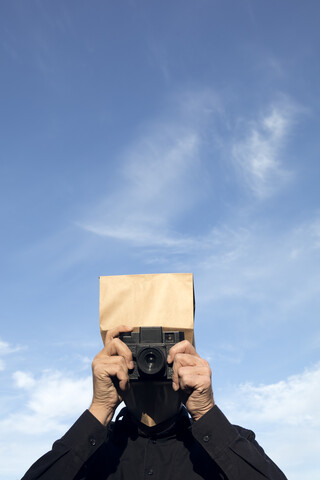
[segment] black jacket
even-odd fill
[[[154,480],[197,480],[201,479],[212,480],[286,480],[285,476],[267,456],[256,441],[253,432],[240,427],[231,425],[217,406],[192,425],[185,409],[173,420],[154,427],[149,427],[134,423],[124,408],[116,421],[107,428],[103,427],[89,411],[85,412],[62,438],[54,443],[52,450],[37,461],[24,476],[22,480],[139,480],[143,479]]]

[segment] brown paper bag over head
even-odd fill
[[[194,321],[194,298],[193,277],[192,273],[178,273],[174,274],[159,274],[104,276],[100,276],[100,329],[102,338],[104,343],[107,331],[123,324],[137,329],[142,326],[162,326],[165,331],[176,330],[184,331],[186,339],[194,343],[193,325]]]

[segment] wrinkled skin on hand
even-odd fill
[[[171,348],[167,359],[168,363],[173,363],[172,388],[176,391],[180,390],[182,396],[182,400],[194,421],[198,420],[214,406],[214,401],[211,380],[211,370],[208,362],[200,357],[189,341],[185,340],[178,343]]]
[[[123,395],[129,388],[129,380],[128,369],[133,368],[132,354],[128,347],[118,337],[121,332],[129,332],[133,329],[122,325],[112,330],[108,331],[104,348],[94,359],[92,364],[93,384],[93,398],[89,410],[102,424],[107,425],[111,420],[115,410],[122,400]]]

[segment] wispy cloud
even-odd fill
[[[19,350],[21,350],[22,347],[18,346],[13,346],[11,345],[7,342],[0,340],[0,356],[5,355],[7,355],[15,352]]]
[[[120,188],[103,202],[93,214],[90,219],[77,223],[84,229],[101,236],[133,242],[138,245],[156,245],[173,246],[182,245],[187,242],[182,238],[177,238],[170,233],[170,221],[189,204],[194,194],[191,189],[192,172],[196,170],[199,140],[195,133],[185,132],[171,140],[153,137],[144,140],[125,164],[123,171],[123,182]]]
[[[188,241],[175,233],[172,225],[179,215],[184,214],[190,207],[195,205],[202,195],[201,156],[202,141],[201,126],[206,120],[214,102],[208,93],[193,99],[185,97],[186,103],[180,102],[175,112],[168,113],[168,118],[156,121],[143,130],[139,138],[122,152],[120,162],[120,179],[113,192],[107,195],[94,210],[87,213],[82,221],[78,221],[77,226],[101,236],[133,242],[138,245],[162,245],[171,247],[184,246]]]
[[[258,296],[258,289],[266,295],[268,291],[274,302],[281,296],[284,302],[291,297],[291,302],[302,300],[304,294],[308,292],[312,295],[319,292],[318,271],[317,264],[320,252],[320,237],[319,216],[317,212],[314,216],[305,221],[284,230],[275,232],[267,229],[257,221],[246,228],[226,226],[214,229],[209,235],[199,241],[204,249],[196,260],[203,279],[204,284],[213,285],[213,280],[215,286],[208,300],[221,298],[225,295],[240,296],[246,299]],[[291,287],[296,290],[290,294],[286,295],[284,290],[289,291]],[[205,292],[209,289],[199,288]]]
[[[11,345],[7,342],[0,340],[0,371],[5,369],[5,362],[3,357],[5,357],[11,354],[21,350],[24,348],[20,346],[15,346]]]
[[[195,266],[205,274],[211,269],[218,275],[241,264],[240,275],[244,282],[236,282],[237,278],[234,274],[229,282],[222,279],[215,293],[223,292],[227,295],[241,295],[251,289],[246,289],[251,277],[264,277],[271,268],[264,260],[264,247],[270,256],[276,255],[276,251],[270,253],[267,242],[254,231],[254,218],[241,224],[234,220],[241,208],[248,208],[234,203],[233,185],[221,177],[222,172],[219,168],[219,161],[224,162],[230,175],[230,163],[223,154],[218,162],[221,142],[225,151],[233,152],[232,166],[237,172],[236,178],[260,200],[275,192],[294,175],[281,156],[293,124],[297,110],[288,100],[274,102],[258,120],[245,124],[236,142],[232,141],[236,136],[220,99],[209,90],[199,92],[186,92],[174,98],[171,103],[158,118],[137,129],[136,140],[122,149],[117,160],[117,173],[113,172],[114,187],[102,195],[95,205],[84,210],[69,231],[53,239],[55,244],[61,243],[61,258],[54,261],[54,267],[68,268],[87,256],[88,250],[95,251],[91,244],[101,239],[116,240],[124,246],[137,247],[135,253],[143,252],[144,264],[170,262],[171,268],[182,269],[186,266],[179,264],[181,258],[173,258],[173,254],[182,254],[193,270]],[[225,214],[225,223],[218,225],[215,213],[221,206],[223,216],[224,202],[224,188],[234,210],[233,218]],[[187,218],[194,219],[198,215],[202,223],[200,230],[184,228],[188,223]],[[94,234],[80,236],[79,229]],[[44,249],[52,251],[50,239]],[[42,249],[38,246],[33,250],[37,256]],[[251,269],[256,254],[257,263]],[[300,252],[292,250],[292,257]],[[224,129],[221,141],[221,123]],[[273,248],[278,247],[282,250],[282,246],[273,244]],[[223,191],[219,189],[224,181]]]
[[[285,473],[295,480],[299,478],[298,473],[308,455],[313,457],[320,443],[316,439],[319,426],[320,410],[318,399],[320,394],[320,364],[311,368],[273,384],[255,385],[249,382],[235,387],[232,392],[228,391],[228,397],[221,396],[218,403],[231,421],[252,429],[256,432],[258,441],[263,445],[269,455],[284,469]],[[13,442],[9,447],[5,444],[1,447],[3,451],[16,451],[21,446],[17,440],[17,431],[25,443],[27,437],[33,437],[32,448],[26,449],[19,461],[20,474],[42,453],[49,448],[55,438],[64,432],[89,404],[91,388],[91,378],[75,378],[61,372],[45,372],[38,379],[28,372],[18,371],[13,376],[16,387],[26,394],[26,404],[10,417],[0,421],[1,430],[6,439],[13,437]],[[8,474],[17,470],[17,465],[9,464],[1,467],[0,472]],[[301,438],[297,434],[297,428],[306,435],[301,448]],[[297,451],[303,452],[302,457]]]
[[[318,432],[320,423],[320,409],[319,405],[320,391],[320,365],[317,364],[301,373],[296,374],[276,383],[261,385],[255,385],[251,383],[245,383],[235,388],[233,392],[229,392],[229,398],[221,398],[220,404],[231,421],[254,430],[257,436],[257,440],[271,457],[284,471],[290,479],[299,480],[302,476],[311,480],[314,473],[311,469],[304,475],[308,461],[312,462],[320,448],[320,444]]]
[[[319,404],[320,392],[320,364],[310,368],[299,374],[293,375],[282,381],[273,384],[256,386],[251,383],[242,384],[234,394],[232,403],[229,403],[227,408],[231,412],[233,417],[237,415],[247,423],[252,421],[256,424],[261,422],[265,422],[298,426],[301,425],[305,426],[309,424],[315,427],[319,427],[320,423],[320,408]]]
[[[97,207],[86,213],[82,220],[75,222],[82,229],[103,237],[117,239],[140,246],[161,246],[185,251],[194,246],[194,238],[185,238],[176,228],[177,220],[203,199],[213,200],[217,172],[210,172],[207,161],[208,145],[214,150],[221,141],[221,123],[228,123],[226,114],[219,101],[211,91],[204,91],[193,95],[186,93],[175,100],[176,107],[165,113],[164,118],[154,121],[147,127],[141,129],[138,139],[124,150],[120,156],[120,176],[113,192],[107,194]],[[262,199],[274,193],[294,175],[281,156],[292,127],[297,109],[287,99],[266,108],[266,112],[259,119],[243,125],[236,141],[230,140],[237,135],[225,125],[223,145],[225,150],[230,147],[233,160],[232,164],[241,180],[257,198]]]
[[[6,409],[0,417],[0,429],[1,433],[0,446],[1,459],[0,466],[0,478],[13,479],[20,478],[33,462],[51,448],[53,441],[66,432],[76,419],[90,404],[92,388],[92,381],[90,376],[80,377],[69,372],[55,371],[44,371],[40,376],[36,376],[29,372],[23,371],[15,371],[12,377],[16,395],[7,400]],[[10,406],[10,412],[8,415],[8,402]]]
[[[293,123],[293,119],[295,114],[295,108],[287,101],[274,105],[264,114],[257,120],[253,121],[247,126],[242,134],[242,138],[238,139],[234,144],[232,150],[233,158],[239,173],[249,189],[259,198],[264,198],[269,196],[278,190],[278,188],[292,178],[292,172],[285,164],[281,158],[284,146]]]
[[[39,435],[49,431],[54,432],[63,432],[70,422],[70,418],[74,421],[76,417],[82,413],[90,404],[92,388],[92,384],[91,377],[75,378],[59,371],[45,371],[38,379],[28,372],[18,371],[13,374],[13,378],[15,385],[20,391],[23,400],[18,413],[16,412],[7,418],[0,421],[1,431],[10,429],[28,435]]]

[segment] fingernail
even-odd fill
[[[170,354],[169,356],[168,354],[167,361],[169,363],[173,362],[172,361]]]

